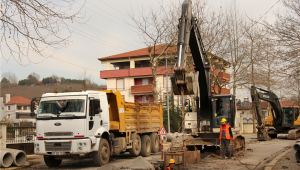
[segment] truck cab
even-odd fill
[[[97,136],[109,132],[109,118],[106,92],[85,91],[87,92],[52,93],[47,93],[42,95],[37,112],[37,139],[35,143],[35,153],[45,155],[57,155],[80,154],[89,153],[99,147],[97,142]]]

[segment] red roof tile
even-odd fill
[[[106,60],[115,59],[125,58],[134,57],[149,56],[149,47],[141,49],[124,53],[110,56],[101,58],[98,58],[98,60],[102,61]],[[163,45],[157,45],[155,48],[156,54],[160,54],[163,50],[165,48],[163,48],[165,44],[161,44]],[[177,46],[171,46],[173,47],[169,47],[167,51],[168,53],[172,52],[175,53],[177,48]],[[152,53],[154,49],[152,47]]]
[[[5,105],[14,104],[26,104],[30,105],[31,102],[32,101],[21,96],[15,96],[16,97],[12,97],[10,100],[10,102],[6,103],[5,104]]]

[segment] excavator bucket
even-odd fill
[[[195,73],[185,73],[185,71],[181,71],[177,70],[175,73],[170,76],[172,85],[173,91],[175,95],[181,95],[181,91],[183,88],[184,94],[185,95],[191,95],[195,94],[195,85],[196,87],[195,81],[196,83],[194,76],[195,78]]]

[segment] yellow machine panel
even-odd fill
[[[161,104],[149,104],[133,103],[125,102],[122,97],[119,91],[111,90],[103,90],[107,93],[107,97],[109,106],[110,126],[110,130],[115,130],[121,132],[135,132],[140,133],[155,132],[159,131],[163,124],[163,113]]]

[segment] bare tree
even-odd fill
[[[145,11],[140,11],[139,16],[140,17],[136,17],[133,12],[129,16],[134,24],[129,24],[134,27],[139,31],[141,40],[148,48],[149,58],[151,66],[153,79],[153,91],[154,103],[158,103],[157,79],[157,68],[159,65],[159,61],[166,58],[165,51],[175,49],[171,47],[177,35],[177,30],[174,29],[175,25],[174,22],[175,18],[180,18],[176,14],[172,15],[167,10],[162,4],[158,9],[150,8],[148,13],[143,12]],[[168,55],[168,57],[174,57],[174,55]]]
[[[45,48],[51,47],[54,48],[61,48],[67,45],[69,41],[67,40],[71,37],[71,32],[68,27],[68,21],[73,21],[78,18],[80,18],[79,13],[83,7],[78,8],[77,12],[72,12],[70,8],[76,8],[74,5],[75,0],[63,0],[58,2],[49,0],[45,0],[41,1],[37,0],[22,1],[16,0],[1,0],[1,5],[0,9],[1,15],[0,19],[1,21],[1,43],[0,50],[2,55],[5,60],[9,60],[11,57],[16,61],[21,64],[24,59],[27,59],[31,63],[29,56],[32,52],[44,57],[50,56],[44,53]]]
[[[79,79],[84,81],[83,84],[84,91],[85,90],[89,89],[90,90],[94,89],[97,85],[97,84],[93,82],[93,78],[92,74],[89,73],[88,70],[84,69],[79,73],[78,78]]]
[[[32,75],[34,77],[39,81],[40,79],[40,75],[38,74],[39,73],[33,72],[29,75]]]
[[[17,84],[18,82],[17,76],[13,73],[11,72],[4,72],[6,73],[2,73],[2,78],[6,78],[11,84]]]

